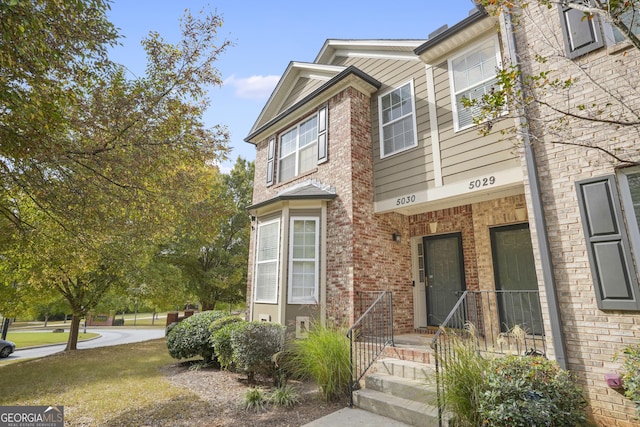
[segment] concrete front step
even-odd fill
[[[358,408],[384,416],[413,426],[434,427],[438,427],[438,413],[436,407],[412,400],[407,399],[378,391],[364,388],[354,393],[354,403]]]
[[[414,380],[386,374],[378,372],[367,376],[365,380],[365,385],[366,389],[374,390],[399,397],[437,406],[437,395],[435,385],[435,379],[419,380]]]
[[[365,388],[354,392],[354,405],[361,409],[391,418],[413,426],[438,426],[437,400],[434,373],[431,367],[423,363],[394,359],[381,359],[376,362],[375,372],[365,376]]]
[[[377,372],[387,373],[386,374],[414,380],[424,380],[433,379],[435,374],[433,368],[429,365],[422,363],[404,360],[387,358],[385,359],[380,359],[376,362],[377,366]]]

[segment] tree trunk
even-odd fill
[[[73,313],[71,323],[69,337],[65,351],[77,350],[77,345],[79,332],[80,322],[82,316],[79,314]]]
[[[215,301],[207,302],[203,301],[201,304],[202,311],[210,311],[215,309],[216,302]]]
[[[47,314],[49,313],[45,314],[44,325],[45,329],[46,328],[48,324],[49,314]]]

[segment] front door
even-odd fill
[[[454,306],[465,287],[462,248],[462,240],[460,232],[446,235],[428,236],[423,238],[426,273],[427,326],[438,326],[442,324]]]
[[[538,294],[538,287],[531,240],[528,223],[508,226],[491,228],[491,239],[496,289],[498,293],[498,305],[500,317],[501,330],[506,331],[516,326],[520,326],[528,332],[538,334],[542,334],[542,326],[541,311]]]

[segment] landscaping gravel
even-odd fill
[[[300,426],[347,406],[347,401],[326,403],[321,397],[317,386],[311,382],[291,381],[287,384],[294,386],[299,393],[300,402],[291,408],[287,408],[267,405],[263,411],[245,410],[243,404],[245,393],[251,387],[247,383],[245,375],[220,370],[212,368],[192,369],[185,363],[177,363],[165,367],[165,375],[171,384],[188,389],[200,398],[188,404],[188,413],[172,414],[165,414],[162,419],[148,420],[148,425],[159,426],[193,426],[212,427],[231,426],[254,427],[289,427]],[[268,391],[271,384],[263,381],[257,385]],[[186,402],[180,402],[177,406],[184,408]]]

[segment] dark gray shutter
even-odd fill
[[[586,17],[585,12],[561,5],[558,8],[560,12],[560,16],[566,50],[568,58],[574,58],[582,55],[604,46],[604,38],[601,29],[599,20],[597,16],[593,16],[589,18]]]
[[[273,184],[274,168],[275,146],[275,138],[271,138],[268,143],[267,163],[266,178],[266,183],[268,186]]]
[[[610,175],[576,182],[580,210],[598,306],[601,310],[640,310],[638,283],[633,267],[629,243],[623,220],[619,196],[614,175]]]
[[[327,107],[324,107],[318,110],[318,143],[317,147],[318,151],[318,164],[326,162],[328,160],[328,156],[327,119]]]

